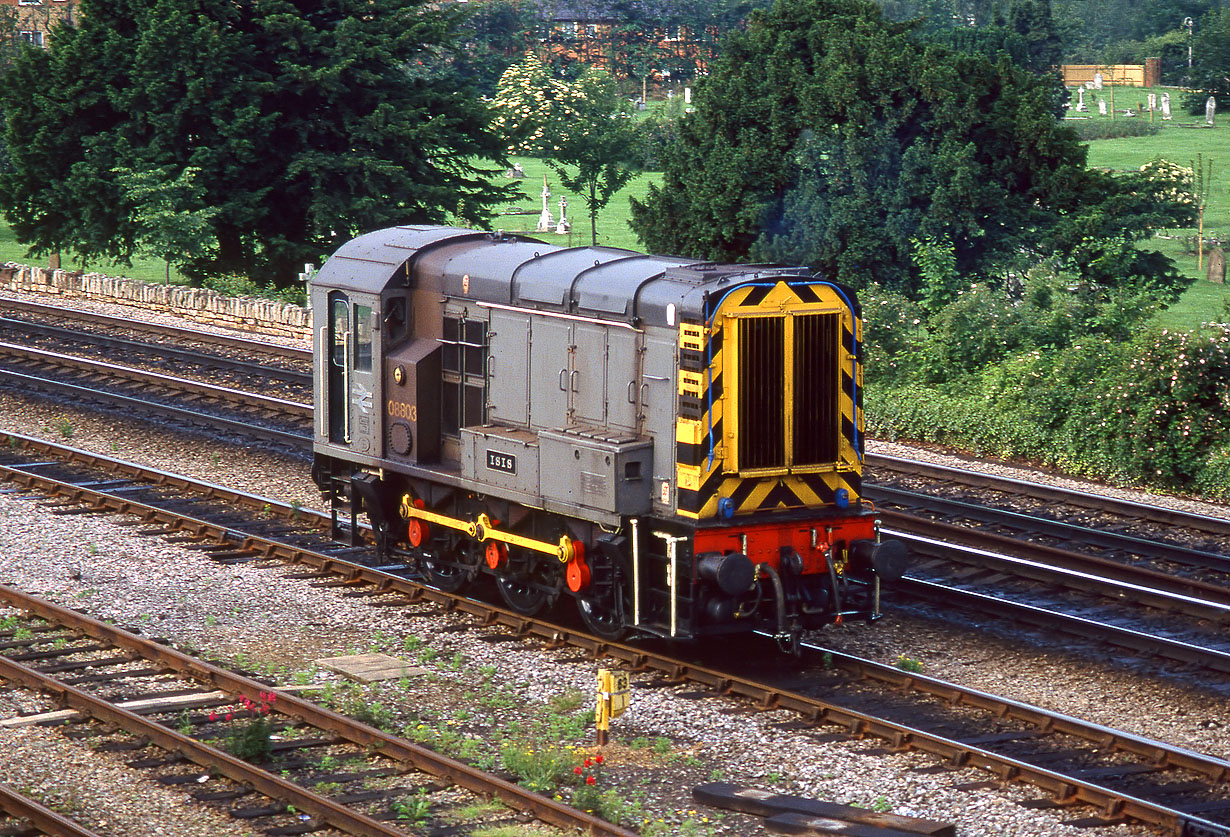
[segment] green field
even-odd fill
[[[1152,123],[1161,129],[1155,136],[1100,140],[1089,143],[1088,164],[1115,170],[1133,170],[1157,156],[1187,167],[1200,158],[1212,169],[1204,218],[1204,236],[1230,245],[1230,114],[1218,113],[1213,128],[1206,127],[1203,115],[1188,115],[1181,106],[1182,91],[1174,88],[1158,88],[1152,91],[1160,98],[1162,92],[1170,92],[1172,120],[1162,121],[1160,110],[1153,115]],[[1198,280],[1172,308],[1158,316],[1159,323],[1167,327],[1188,329],[1217,318],[1224,318],[1223,305],[1230,302],[1230,286],[1207,283],[1195,247],[1182,240],[1194,240],[1198,230],[1194,228],[1169,230],[1148,245],[1173,258],[1180,272]],[[1147,102],[1148,90],[1120,88],[1114,92],[1116,112],[1129,107],[1140,113],[1132,121],[1149,120],[1149,114],[1138,109]],[[1109,88],[1100,91],[1086,91],[1085,102],[1091,110],[1086,115],[1095,120],[1109,120],[1110,116],[1100,116],[1097,105],[1098,97],[1106,97],[1109,110],[1110,92]],[[1125,119],[1120,113],[1115,119]]]
[[[501,215],[492,222],[494,227],[512,232],[526,232],[550,242],[573,246],[587,245],[591,243],[591,226],[585,202],[580,196],[563,189],[556,174],[543,161],[533,158],[513,158],[513,162],[522,164],[526,177],[518,182],[525,197],[509,206],[529,213]],[[629,197],[643,198],[651,182],[660,182],[660,175],[652,172],[637,177],[623,190],[615,195],[598,217],[597,237],[599,245],[638,250],[640,244],[628,225],[630,214]],[[552,217],[559,221],[559,200],[562,195],[567,201],[567,215],[572,230],[566,235],[534,232],[542,207],[542,191],[544,174],[551,194],[549,204]]]
[[[74,270],[86,270],[114,276],[124,276],[152,283],[163,283],[166,275],[164,262],[150,259],[134,259],[131,266],[107,260],[93,260],[87,263],[83,263],[69,254],[63,254],[61,264],[63,268]],[[48,266],[47,257],[37,258],[27,257],[27,246],[19,243],[9,226],[0,219],[0,264],[11,262]],[[171,275],[172,283],[181,284],[187,281],[172,268]]]
[[[515,232],[526,232],[550,242],[568,246],[589,245],[591,237],[590,223],[584,200],[579,196],[561,188],[557,175],[541,160],[530,158],[513,158],[512,162],[520,162],[527,177],[517,181],[524,196],[508,205],[509,213],[500,215],[492,220],[492,228]],[[628,197],[643,197],[650,182],[661,177],[651,173],[639,176],[611,200],[598,219],[598,244],[629,249],[639,249],[639,243],[627,224],[630,214]],[[112,275],[125,276],[149,282],[164,282],[165,268],[161,261],[135,258],[131,267],[104,260],[96,260],[85,265],[68,254],[64,254],[61,265],[67,269],[86,269]],[[560,196],[567,200],[567,216],[571,225],[570,234],[534,233],[542,207],[541,197],[544,173],[549,180],[551,216],[558,222]],[[7,224],[0,220],[0,264],[10,261],[25,264],[48,265],[46,257],[39,259],[26,257],[27,247],[18,242]],[[171,275],[173,284],[186,282],[173,268]],[[516,214],[512,211],[524,212],[529,214]],[[509,182],[501,177],[499,182]]]

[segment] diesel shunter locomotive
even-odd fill
[[[341,247],[310,281],[315,347],[314,479],[333,506],[335,527],[355,533],[358,512],[366,513],[381,550],[439,588],[457,592],[488,576],[508,606],[527,615],[572,598],[588,628],[611,639],[628,631],[691,639],[759,629],[793,644],[805,628],[879,616],[880,582],[900,576],[907,557],[900,542],[880,539],[874,510],[862,499],[861,316],[852,292],[797,267],[716,264],[603,247],[560,247],[525,237],[438,226],[403,226],[362,235]]]

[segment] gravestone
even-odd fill
[[[566,217],[567,202],[565,197],[561,196],[559,200],[560,218],[555,230],[555,234],[566,234],[570,231],[571,227],[570,223]]]
[[[1103,89],[1103,76],[1099,73],[1095,73],[1093,80],[1093,89],[1099,90]]]
[[[1105,100],[1099,100],[1098,104],[1099,108],[1099,112],[1102,116],[1107,114],[1107,104]]]
[[[1208,260],[1207,277],[1210,282],[1224,284],[1226,273],[1226,260],[1225,251],[1220,247],[1214,247],[1208,253]]]
[[[1210,125],[1214,125],[1215,121],[1216,105],[1215,97],[1209,96],[1206,101],[1205,114],[1206,124]]]
[[[1154,93],[1148,93],[1148,109],[1151,111],[1155,111],[1157,108],[1157,95]]]
[[[541,194],[542,200],[542,208],[536,230],[538,232],[549,232],[554,225],[554,221],[549,209],[549,203],[550,193],[546,176],[544,173],[543,180],[543,189]]]
[[[1171,119],[1170,100],[1169,92],[1163,92],[1161,99],[1161,107],[1163,115],[1163,119]]]
[[[1088,110],[1087,106],[1084,102],[1083,93],[1084,95],[1084,88],[1078,88],[1077,92],[1078,94],[1078,102],[1075,108],[1076,112],[1084,112]]]
[[[691,104],[692,98],[692,91],[690,87],[684,87],[684,98],[685,104]]]

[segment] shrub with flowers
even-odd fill
[[[1073,473],[1125,483],[1194,492],[1211,499],[1230,499],[1230,325],[1206,325],[1201,332],[1147,331],[1128,343],[1107,337],[1083,339],[1065,348],[1041,348],[1018,352],[973,374],[955,377],[941,385],[869,386],[866,401],[869,431],[885,436],[956,445],[979,454],[1026,458]]]
[[[552,77],[546,65],[532,53],[527,53],[523,60],[508,67],[499,80],[492,106],[495,115],[491,127],[494,132],[505,139],[508,153],[532,156],[549,156],[553,148],[552,134],[556,125],[567,122],[572,99],[578,94],[567,82]]]
[[[571,797],[571,804],[575,808],[595,814],[612,823],[630,822],[634,815],[623,794],[617,789],[603,787],[602,780],[604,765],[604,758],[600,753],[591,757],[587,757],[573,769],[573,777],[574,785]]]
[[[257,762],[267,760],[270,755],[272,747],[271,737],[272,725],[268,717],[276,700],[276,693],[261,691],[257,702],[245,696],[240,697],[240,706],[208,713],[211,722],[223,721],[232,722],[236,719],[248,719],[245,723],[231,729],[226,736],[225,747],[232,755],[245,760]]]
[[[1168,488],[1187,489],[1199,483],[1216,496],[1226,496],[1230,488],[1215,475],[1225,473],[1224,454],[1230,443],[1230,325],[1220,325],[1200,334],[1166,330],[1140,338],[1136,351],[1120,375],[1100,397],[1102,420],[1100,427],[1116,456],[1132,474],[1139,474],[1151,482]]]

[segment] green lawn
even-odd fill
[[[95,260],[85,263],[70,254],[63,254],[61,264],[63,268],[73,270],[87,270],[113,276],[124,276],[148,282],[159,283],[165,281],[165,264],[161,261],[146,259],[135,259],[131,266],[106,260]],[[0,264],[7,262],[38,265],[46,267],[49,263],[47,257],[35,258],[26,256],[28,247],[18,242],[9,225],[0,220]],[[180,284],[187,282],[172,268],[171,275],[171,283]]]
[[[557,175],[543,161],[533,158],[513,158],[512,162],[521,163],[527,177],[518,181],[524,197],[509,206],[529,214],[505,214],[493,220],[493,226],[511,232],[525,232],[549,242],[570,246],[583,246],[591,243],[591,226],[585,202],[580,196],[563,189]],[[643,198],[651,182],[661,182],[661,174],[647,173],[637,177],[611,199],[597,219],[597,244],[636,250],[642,249],[636,237],[628,226],[630,215],[629,197]],[[549,207],[554,220],[559,220],[559,200],[562,195],[567,200],[567,216],[571,226],[570,234],[534,233],[542,208],[543,175],[546,175],[550,192]]]
[[[1088,164],[1115,170],[1134,170],[1156,156],[1187,167],[1201,156],[1205,164],[1213,167],[1204,218],[1204,236],[1230,243],[1230,130],[1230,114],[1217,114],[1214,128],[1204,127],[1204,116],[1189,116],[1181,107],[1182,91],[1168,88],[1171,98],[1172,120],[1163,122],[1160,112],[1154,114],[1153,124],[1160,126],[1158,135],[1094,141],[1089,144]],[[1179,271],[1198,280],[1175,305],[1159,316],[1158,322],[1167,327],[1183,329],[1197,328],[1201,322],[1224,318],[1223,305],[1230,303],[1230,286],[1208,283],[1194,249],[1177,239],[1160,238],[1146,244],[1174,259]],[[1115,108],[1138,107],[1147,100],[1147,91],[1136,89],[1117,89],[1115,93]],[[1097,97],[1104,94],[1109,104],[1109,88],[1102,91],[1086,91],[1085,99],[1094,119],[1110,119],[1097,114]],[[1166,236],[1195,237],[1197,228],[1166,231]],[[1135,119],[1149,119],[1147,113]],[[1163,89],[1153,91],[1160,97]]]
[[[591,238],[591,227],[584,200],[579,196],[562,189],[557,175],[541,160],[530,158],[514,158],[512,162],[521,162],[526,178],[518,181],[524,196],[507,207],[526,211],[532,214],[506,214],[492,220],[493,228],[514,232],[526,232],[549,242],[569,246],[589,245]],[[643,197],[650,182],[660,181],[660,174],[650,173],[638,176],[623,190],[614,197],[599,215],[597,228],[598,244],[635,250],[642,249],[628,225],[630,196]],[[87,269],[111,275],[125,276],[151,282],[163,282],[165,274],[164,263],[155,260],[135,259],[131,267],[112,262],[95,260],[85,265],[65,253],[61,265],[67,269]],[[559,199],[562,195],[567,201],[567,216],[571,224],[571,233],[564,235],[534,233],[542,206],[541,197],[544,173],[548,179],[552,218],[559,221]],[[46,257],[29,259],[26,255],[27,248],[18,242],[7,224],[0,220],[0,264],[10,261],[25,264],[48,265]],[[173,268],[171,275],[173,284],[186,282]]]

